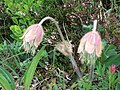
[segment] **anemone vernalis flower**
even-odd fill
[[[22,47],[26,50],[24,51],[30,52],[34,55],[36,49],[42,40],[44,33],[42,26],[38,24],[34,24],[30,26],[29,26],[21,38],[22,40],[23,38],[23,42]]]
[[[93,30],[93,31],[86,33],[82,38],[80,42],[80,44],[78,48],[78,53],[84,52],[85,50],[88,54],[92,54],[95,53],[96,55],[96,56],[100,57],[102,52],[102,45],[101,38],[98,32]]]
[[[115,73],[116,69],[116,65],[112,64],[110,67],[110,73]]]
[[[97,20],[94,20],[93,28],[91,32],[86,33],[82,38],[80,42],[80,44],[78,48],[78,53],[84,52],[85,50],[88,54],[92,54],[95,53],[96,55],[96,56],[100,57],[102,52],[102,45],[101,38],[99,34],[96,30],[97,26]]]

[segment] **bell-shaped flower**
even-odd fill
[[[102,45],[101,38],[98,32],[96,31],[92,31],[87,33],[82,37],[82,38],[80,42],[80,44],[78,48],[78,51],[76,52],[80,53],[85,51],[89,54],[91,54],[95,53],[96,55],[96,56],[100,57],[102,52]]]
[[[35,52],[35,51],[42,40],[44,33],[42,26],[38,24],[34,24],[30,26],[29,26],[25,32],[24,33],[22,37],[20,38],[24,40],[23,41],[22,47],[26,50],[24,51],[31,52],[34,56]]]

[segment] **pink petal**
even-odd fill
[[[35,39],[35,34],[37,34],[33,31],[35,30],[32,30],[28,32],[25,37],[26,42],[29,42]]]
[[[85,46],[85,51],[90,54],[92,54],[94,52],[95,48],[96,47],[92,44],[91,43],[91,42],[87,40]]]
[[[101,56],[102,52],[102,44],[101,39],[96,47],[96,54],[99,58]]]
[[[34,29],[37,24],[32,24],[34,25],[29,26],[26,30],[21,38],[21,39],[24,38],[27,33],[33,29]]]
[[[84,44],[86,43],[80,43],[78,47],[77,53],[81,53],[83,51],[84,47]]]
[[[98,32],[94,32],[92,31],[91,35],[90,38],[91,36],[90,42],[96,46],[97,46],[99,41],[100,41],[100,38]]]
[[[36,29],[37,31],[35,39],[34,45],[37,47],[42,40],[44,34],[42,26],[40,26],[38,25]]]
[[[85,43],[86,43],[87,39],[88,37],[89,39],[90,34],[89,36],[90,32],[89,32],[83,36],[78,47],[77,53],[81,53],[83,51]]]
[[[112,64],[110,68],[110,73],[115,73],[116,69],[116,65]]]

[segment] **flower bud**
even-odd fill
[[[22,40],[23,38],[23,42],[22,47],[26,50],[24,51],[31,52],[34,56],[35,51],[39,45],[42,40],[44,33],[42,26],[41,26],[38,24],[34,24],[30,26],[29,26],[21,38]]]
[[[116,69],[116,65],[112,64],[110,67],[110,71],[109,69],[110,73],[115,73]]]

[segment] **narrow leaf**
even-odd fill
[[[1,67],[0,68],[0,73],[3,77],[4,75],[4,77],[8,82],[10,86],[12,89],[13,90],[15,90],[15,86],[13,77],[12,76],[8,71]],[[3,79],[3,78],[2,77],[2,79]]]
[[[5,90],[13,90],[11,87],[11,86],[7,79],[0,73],[0,84],[4,89]],[[14,90],[15,90],[15,89],[14,88]]]
[[[44,50],[45,46],[43,46],[33,59],[26,73],[25,72],[24,83],[25,90],[29,90],[31,82],[33,78],[33,76],[35,72],[36,68],[41,57],[42,53]]]

